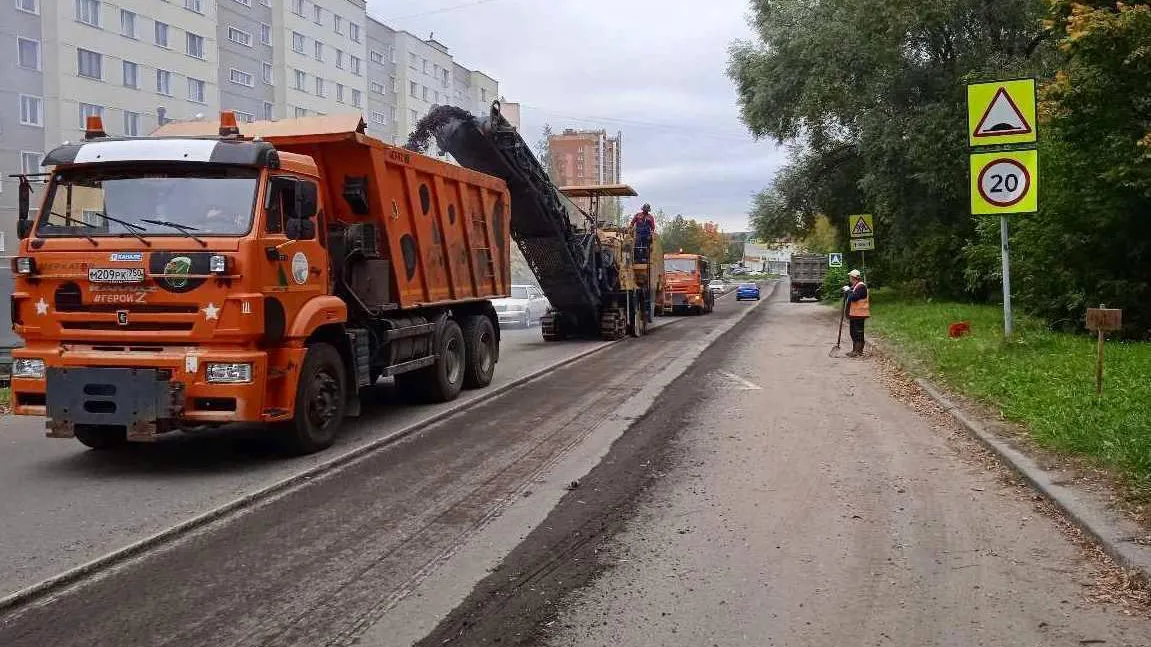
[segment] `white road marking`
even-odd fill
[[[762,387],[751,382],[735,374],[725,371],[716,371],[716,373],[743,386],[741,390],[762,390]]]

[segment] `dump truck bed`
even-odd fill
[[[822,284],[828,269],[827,255],[815,254],[795,254],[791,256],[790,269],[791,283],[815,283]]]

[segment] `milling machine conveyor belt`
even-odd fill
[[[601,295],[598,242],[590,224],[579,227],[572,223],[572,213],[584,218],[566,196],[559,192],[516,129],[502,115],[496,102],[488,119],[481,120],[460,108],[441,106],[435,108],[420,122],[407,147],[417,150],[425,147],[429,137],[434,136],[440,149],[452,155],[462,166],[503,179],[507,183],[511,197],[510,231],[553,307],[571,314],[589,324],[598,325]]]

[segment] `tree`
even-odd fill
[[[534,150],[537,159],[553,183],[558,181],[558,169],[556,163],[551,155],[550,148],[550,138],[553,136],[554,132],[550,124],[545,124],[542,130],[541,137],[537,142]]]

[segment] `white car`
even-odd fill
[[[550,304],[539,288],[528,285],[512,285],[510,297],[492,300],[500,325],[513,325],[526,328],[539,321],[540,317],[546,312]]]
[[[713,280],[708,284],[708,288],[710,292],[717,293],[721,293],[726,292],[727,288],[726,284],[722,281],[718,280]]]

